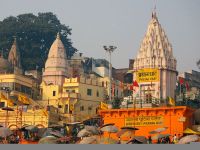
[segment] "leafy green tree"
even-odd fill
[[[37,65],[39,69],[43,68],[48,55],[49,50],[51,45],[55,39],[57,33],[60,32],[62,41],[65,47],[68,58],[69,58],[78,50],[72,46],[71,40],[68,35],[71,35],[71,29],[67,25],[61,24],[59,20],[56,15],[51,12],[45,13],[38,13],[37,16],[31,13],[18,15],[17,17],[11,16],[6,18],[2,21],[0,21],[0,51],[3,51],[4,56],[7,58],[10,49],[13,42],[13,36],[16,36],[18,45],[21,55],[22,61],[22,65],[25,70],[35,69]]]

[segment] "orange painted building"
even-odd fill
[[[111,123],[115,123],[115,124],[119,129],[124,126],[131,126],[140,129],[135,132],[136,137],[137,136],[144,136],[148,137],[150,135],[149,132],[155,129],[164,127],[168,127],[169,128],[165,131],[161,133],[164,134],[172,134],[170,135],[178,134],[182,135],[184,130],[188,127],[191,127],[193,124],[193,114],[194,110],[192,108],[184,106],[177,106],[173,107],[167,107],[145,108],[139,108],[133,109],[135,108],[123,109],[114,109],[100,110],[99,113],[102,117],[103,121],[104,124]],[[111,138],[112,137],[116,139],[118,138],[116,134],[111,134]]]

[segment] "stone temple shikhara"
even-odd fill
[[[148,25],[147,31],[139,49],[137,56],[134,61],[133,66],[133,80],[138,82],[139,88],[138,93],[135,94],[138,100],[141,99],[143,100],[137,103],[143,103],[143,104],[147,103],[151,104],[153,103],[157,104],[166,103],[167,98],[170,97],[175,98],[176,80],[177,71],[176,68],[177,63],[176,59],[173,55],[172,45],[169,41],[165,32],[159,23],[158,18],[155,11],[152,13],[152,17]]]

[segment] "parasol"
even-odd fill
[[[26,126],[25,129],[32,132],[37,132],[39,130],[38,127],[37,127],[33,125],[28,125],[30,126]]]
[[[11,135],[12,134],[14,133],[8,128],[4,127],[0,127],[0,136],[2,137],[6,137]]]
[[[82,130],[78,132],[77,137],[86,137],[91,135],[91,132],[87,131],[89,130],[83,129]]]
[[[60,138],[64,136],[59,132],[57,131],[50,131],[50,134],[54,136]]]
[[[96,137],[94,136],[90,136],[92,137],[85,137],[81,140],[79,144],[91,144],[95,142],[96,141],[97,141]]]
[[[151,134],[162,133],[160,132],[166,131],[168,127],[164,127],[162,128],[158,128],[154,130],[149,132]]]
[[[100,133],[99,129],[95,126],[85,126],[85,129],[90,132],[94,135],[96,135],[100,134]]]
[[[58,144],[57,138],[53,136],[47,136],[42,138],[41,138],[38,143],[39,144]]]
[[[186,136],[180,139],[178,143],[179,144],[186,144],[191,142],[195,142],[199,140],[200,137],[197,135],[189,135],[187,136]]]

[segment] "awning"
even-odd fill
[[[186,129],[182,132],[185,134],[196,134],[200,135],[200,132],[195,131],[189,128]]]

